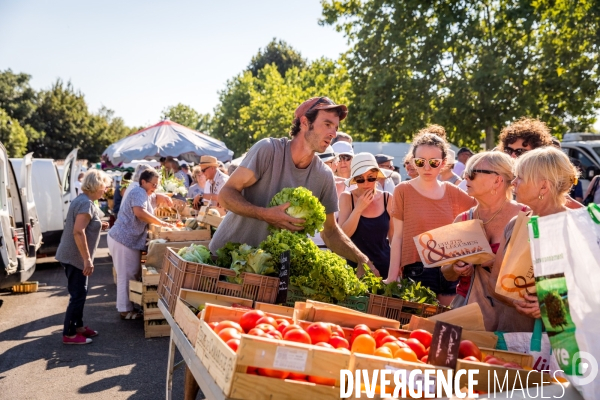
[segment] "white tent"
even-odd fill
[[[208,155],[216,157],[219,161],[226,162],[233,158],[233,151],[229,150],[224,143],[216,139],[171,121],[165,120],[129,136],[109,146],[102,155],[109,158],[110,162],[116,165],[122,162],[126,163],[135,160],[150,160],[170,156],[194,163],[199,163],[201,155]]]

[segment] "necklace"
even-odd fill
[[[478,219],[480,219],[482,221],[483,225],[486,225],[492,221],[502,210],[503,209],[506,202],[504,202],[504,203],[500,209],[486,222],[484,222],[482,218],[480,216],[479,208],[478,206],[477,213]]]

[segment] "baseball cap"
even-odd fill
[[[389,161],[394,160],[394,157],[392,156],[387,155],[383,154],[377,154],[376,153],[375,158],[378,164],[380,164]]]
[[[467,152],[473,155],[474,154],[469,148],[463,147],[458,151],[457,155],[459,155],[465,152]]]
[[[317,153],[318,157],[324,162],[326,162],[330,161],[335,158],[336,155],[334,151],[332,146],[331,145],[327,147],[327,149],[322,153]]]
[[[340,118],[340,121],[346,118],[348,111],[347,107],[344,105],[339,105],[337,104],[327,97],[314,97],[307,100],[297,107],[294,114],[294,118],[299,118],[302,116],[306,115],[307,112],[311,110],[324,110],[341,109],[342,111]]]
[[[351,144],[347,142],[343,141],[341,142],[337,142],[335,143],[331,146],[336,155],[349,155],[354,156],[354,152]]]

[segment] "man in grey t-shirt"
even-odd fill
[[[324,164],[315,153],[323,153],[335,136],[340,122],[347,116],[347,106],[337,105],[325,96],[307,100],[296,109],[292,128],[290,132],[292,140],[270,138],[261,140],[252,147],[241,164],[232,175],[219,194],[219,203],[225,208],[230,211],[221,223],[210,244],[210,249],[214,253],[228,242],[246,243],[255,247],[268,236],[268,225],[299,232],[302,228],[296,225],[304,221],[289,216],[285,211],[289,204],[285,204],[275,207],[268,207],[271,198],[283,188],[303,186],[309,189],[321,202],[325,208],[327,216],[321,236],[328,248],[346,259],[356,262],[359,266],[358,275],[362,275],[362,264],[367,263],[370,269],[378,274],[371,262],[367,258],[338,227],[334,215],[338,209],[338,205],[333,173]]]

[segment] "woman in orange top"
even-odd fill
[[[413,237],[427,231],[453,223],[456,216],[476,205],[476,201],[457,187],[446,182],[440,182],[437,178],[446,161],[448,145],[444,140],[433,134],[426,133],[418,136],[413,140],[412,150],[413,162],[419,171],[419,176],[409,181],[402,182],[395,187],[391,209],[393,232],[391,248],[389,274],[386,283],[395,281],[401,273],[406,278],[410,278],[433,290],[441,304],[449,305],[456,293],[456,282],[446,281],[439,268],[424,268],[413,240]]]

